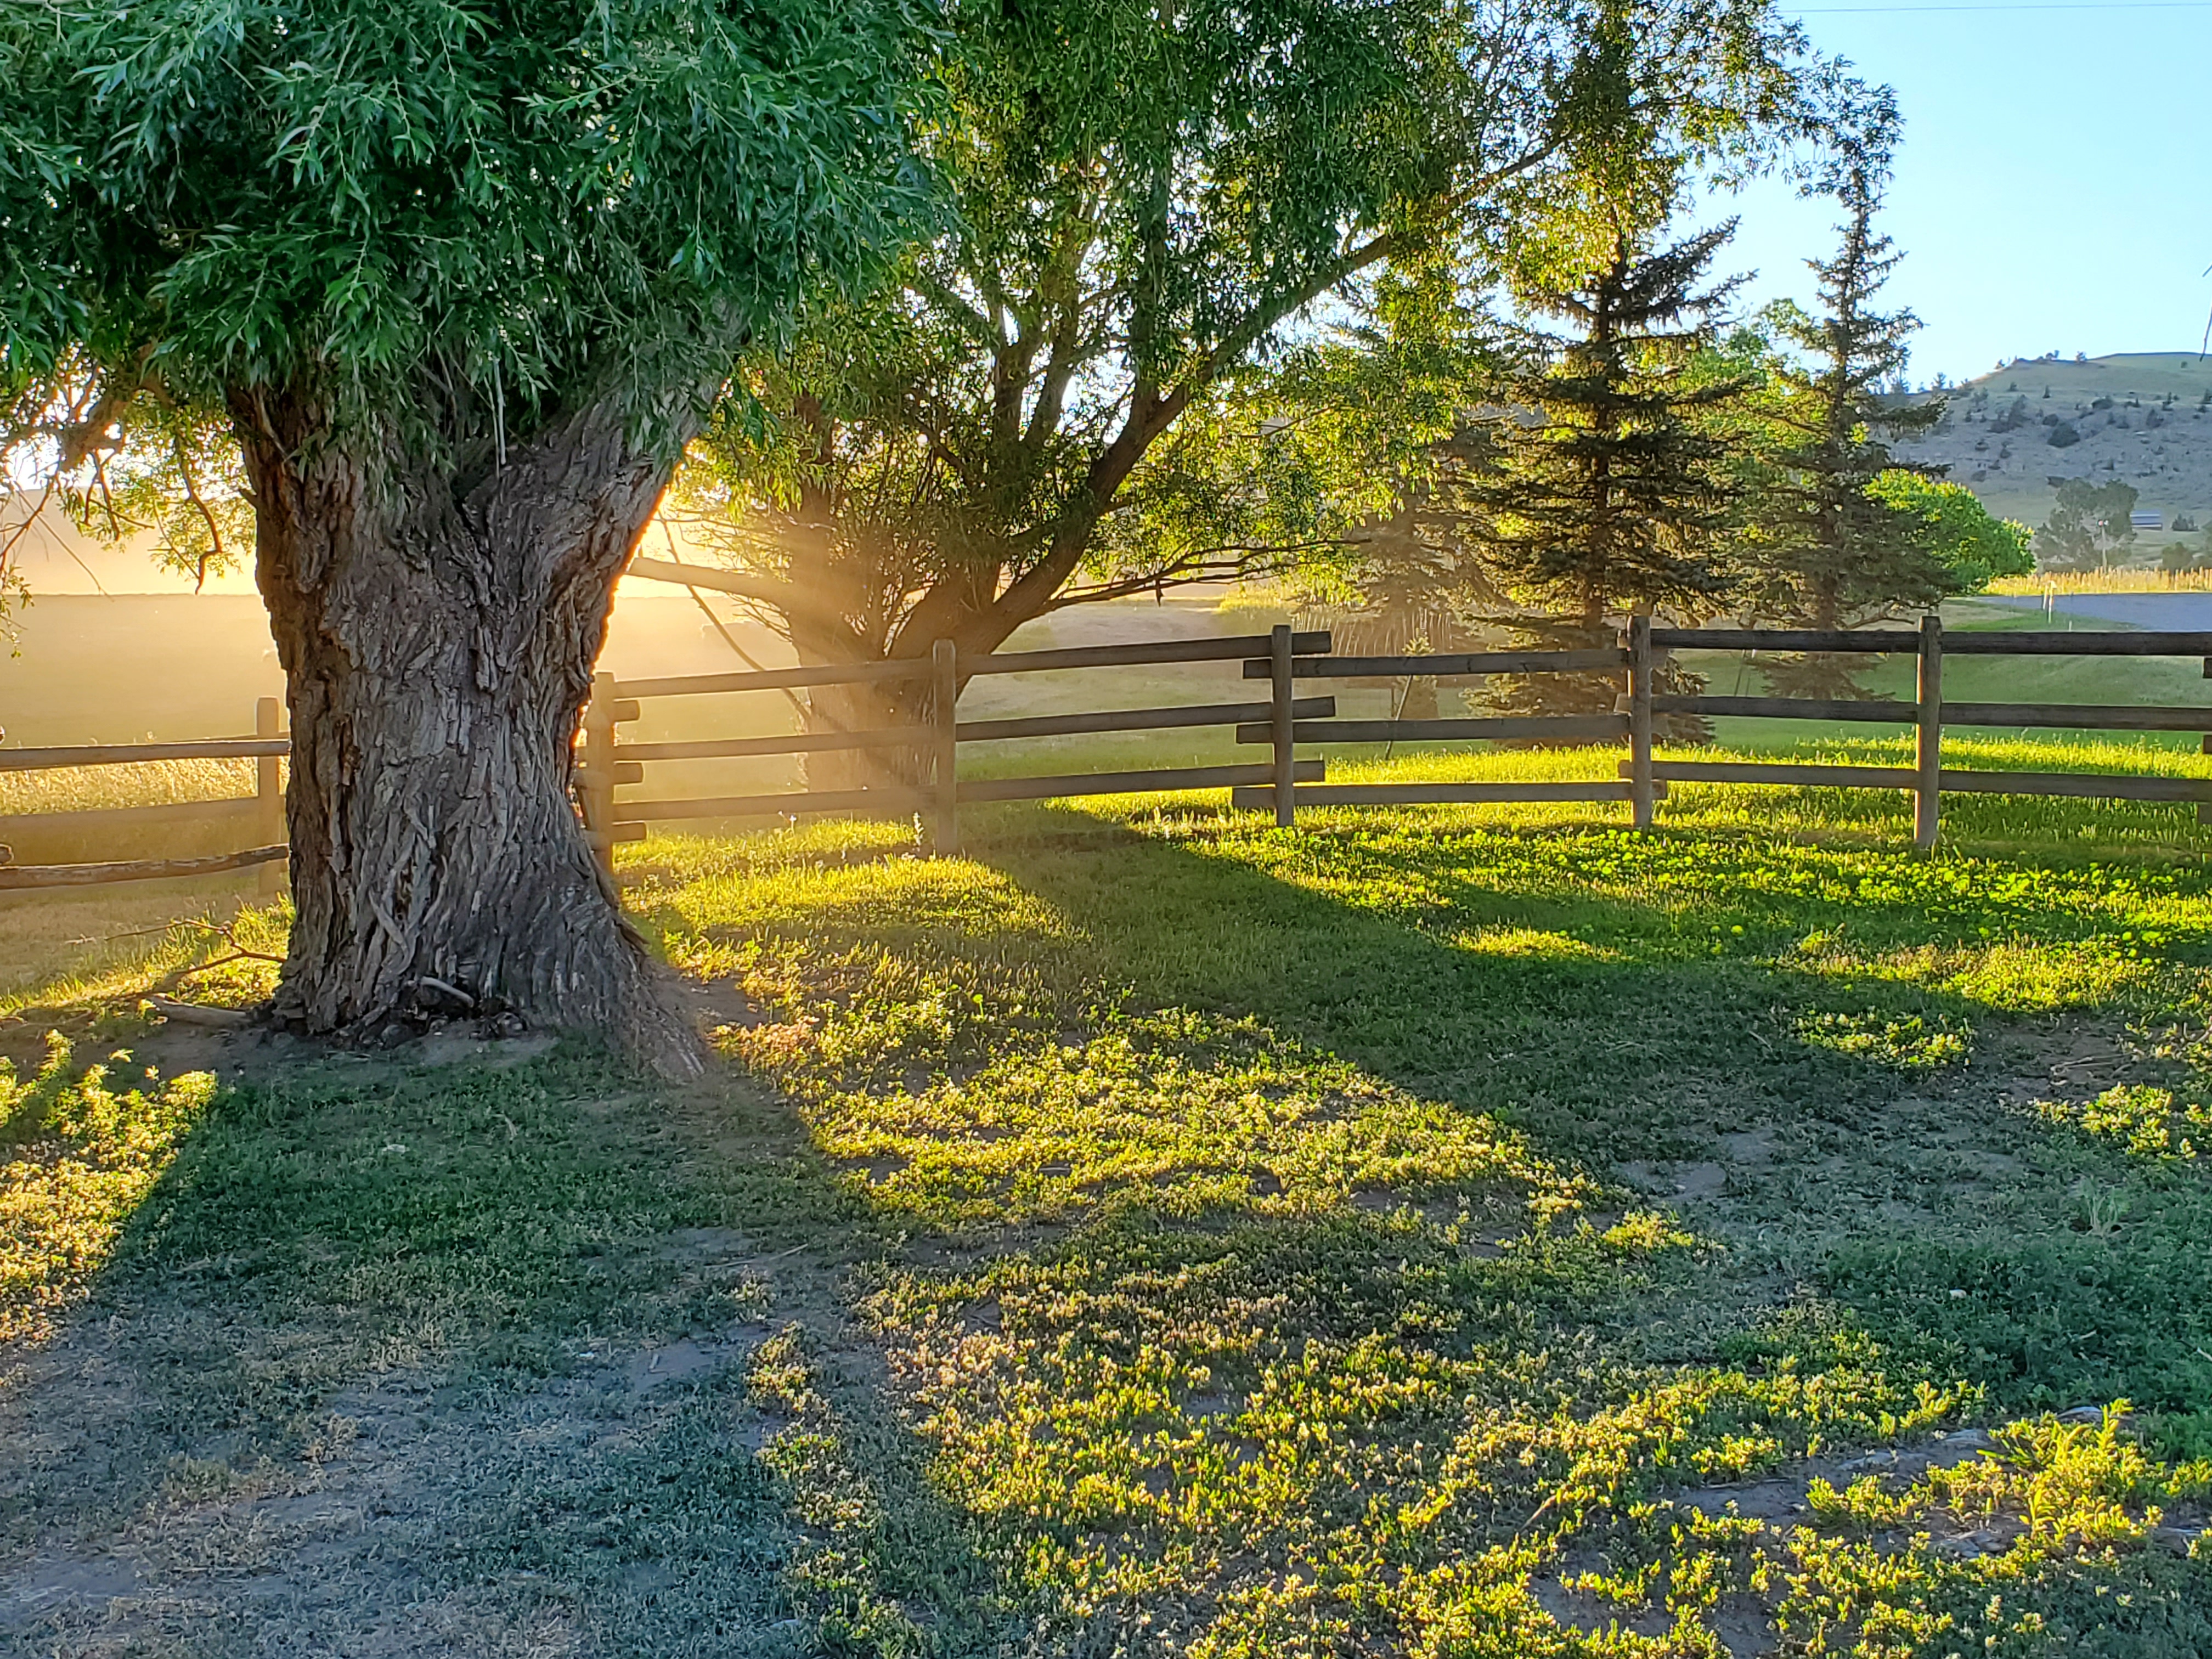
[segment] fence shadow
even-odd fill
[[[1600,826],[1507,836],[1431,835],[1324,818],[1290,836],[1189,822],[1149,830],[1047,808],[972,838],[969,863],[910,860],[868,881],[825,866],[730,924],[762,958],[807,957],[827,974],[744,1051],[769,1071],[802,1013],[836,1036],[838,1062],[792,1073],[814,1134],[873,1211],[910,1235],[870,1282],[870,1312],[933,1443],[939,1488],[1102,1631],[1257,1642],[1268,1584],[1316,1584],[1314,1615],[1380,1642],[1443,1624],[1540,1651],[1575,1605],[1545,1573],[1647,1547],[1685,1571],[1733,1573],[1686,1531],[1654,1545],[1631,1506],[1778,1464],[1802,1499],[1812,1448],[1896,1438],[1921,1381],[1983,1388],[1923,1410],[2000,1415],[2127,1394],[2172,1411],[2197,1395],[2192,1344],[2212,1339],[2212,1297],[2179,1270],[2212,1210],[2191,1189],[2134,1212],[2137,1233],[2076,1231],[2065,1208],[2085,1177],[2149,1194],[2124,1156],[2041,1123],[2004,1098],[2002,1073],[2079,1032],[2005,1013],[2000,997],[1884,976],[1884,951],[1960,947],[2002,928],[2021,952],[2067,947],[2095,925],[2046,893],[1914,882],[1901,853],[1847,894],[1715,839],[1661,834],[1638,844]],[[1477,1607],[1398,1598],[1445,1559],[1505,1574]],[[1863,971],[1806,945],[1845,911],[1869,954]],[[2063,1562],[2021,1595],[2064,1599],[2087,1582]],[[1559,849],[1615,865],[1595,893]],[[1718,912],[1676,902],[1692,880],[1720,894]]]
[[[1748,890],[1741,896],[1752,927],[1712,921],[1655,897],[1642,904],[1577,890],[1565,866],[1546,891],[1543,872],[1486,872],[1480,853],[1462,859],[1440,840],[1373,838],[1352,823],[1302,828],[1275,864],[1066,813],[1059,833],[1018,834],[977,845],[974,854],[1052,904],[1096,943],[1104,970],[1146,1000],[1251,1016],[1408,1087],[1507,1119],[1571,1157],[1677,1158],[1699,1121],[1798,1110],[1810,1099],[1843,1121],[1900,1092],[1897,1068],[1803,1040],[1804,1015],[1871,1006],[1964,1023],[1989,1016],[1974,997],[1777,963],[1775,949],[1836,926],[1836,904]],[[1850,901],[1856,927],[1876,941],[1908,940],[1926,913],[1902,895]],[[1947,917],[1942,932],[1970,939],[1991,921],[2016,928],[2016,909]],[[1605,836],[1603,827],[1579,826],[1566,837]]]

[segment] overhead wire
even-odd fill
[[[2041,11],[2098,11],[2173,9],[2203,9],[2212,6],[2212,0],[2021,0],[2017,4],[2003,0],[1996,4],[1955,3],[1802,7],[1795,9],[1798,15],[1948,13],[1979,13],[2002,14]]]

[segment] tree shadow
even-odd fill
[[[976,846],[1000,890],[978,896],[970,865],[908,861],[905,887],[858,872],[847,909],[759,914],[739,932],[871,949],[888,979],[830,985],[817,1012],[889,1021],[787,1097],[741,1087],[672,1101],[591,1054],[433,1073],[382,1064],[247,1082],[208,1113],[128,1224],[89,1301],[0,1398],[0,1440],[31,1449],[0,1488],[0,1531],[20,1565],[9,1635],[85,1640],[122,1601],[118,1641],[167,1628],[241,1646],[283,1626],[340,1647],[681,1652],[738,1638],[863,1650],[982,1652],[1044,1614],[1056,1644],[1188,1638],[1265,1603],[1365,1533],[1410,1577],[1571,1520],[1583,1543],[1618,1540],[1627,1501],[1808,1449],[1808,1419],[1777,1378],[1840,1376],[1828,1437],[1879,1439],[1918,1378],[1977,1380],[1999,1412],[2125,1394],[2157,1407],[2203,1397],[2190,1350],[2212,1342],[2191,1243],[2209,1224],[2192,1179],[2145,1180],[2141,1164],[2021,1114],[1997,1087],[2054,1036],[1966,990],[1883,975],[1883,952],[2006,936],[2053,948],[2098,934],[2105,920],[2066,893],[1861,881],[1849,891],[1677,836],[1645,860],[1578,831],[1579,864],[1540,836],[1426,841],[1332,824],[1231,846],[1046,810]],[[1680,1439],[1600,1477],[1603,1435],[1701,1371],[1736,1379],[1684,1413]],[[1434,1494],[1470,1420],[1499,1438],[1432,1522],[1391,1530],[1364,1519],[1383,1494]],[[766,1014],[740,1051],[758,1079],[811,1028]],[[234,1591],[213,1607],[180,1574],[182,1561],[220,1562]],[[1864,967],[1796,945],[1856,928]],[[1600,858],[1642,899],[1577,884]],[[1727,888],[1720,909],[1679,902],[1694,879]],[[1949,1061],[1931,1039],[1972,1031],[1975,1057]]]
[[[1538,857],[1546,837],[1394,839],[1341,823],[1280,838],[1160,833],[1044,811],[972,854],[1060,919],[1119,997],[1088,1041],[1125,1042],[1161,1116],[1219,1112],[1222,1134],[1200,1158],[1067,1172],[1097,1139],[1060,1127],[1113,1093],[1115,1077],[1057,1060],[1028,1097],[988,1068],[930,1085],[912,1119],[882,1116],[866,1189],[883,1209],[965,1243],[893,1276],[921,1410],[939,1420],[950,1490],[979,1512],[1020,1508],[1079,1596],[1130,1575],[1212,1561],[1143,1615],[1186,1636],[1270,1629],[1254,1574],[1334,1574],[1349,1587],[1328,1608],[1370,1634],[1412,1616],[1387,1588],[1449,1559],[1583,1566],[1632,1560],[1718,1576],[1754,1631],[1773,1611],[1738,1550],[1650,1538],[1632,1508],[1838,1444],[1887,1441],[1920,1426],[2127,1397],[2172,1413],[2204,1397],[2212,1301],[2189,1266],[2212,1213],[2201,1187],[2027,1111],[2020,1090],[2082,1034],[2109,1048],[2121,1009],[2021,1015],[2005,985],[1968,971],[1898,972],[1899,953],[2068,951],[2112,931],[2089,890],[2008,879],[1962,882],[1899,860],[1849,882],[1678,836],[1638,855],[1605,835],[1571,835],[1648,899],[1574,890],[1574,861]],[[1361,1114],[1357,1076],[1432,1107],[1375,1188],[1299,1169],[1276,1136],[1325,1139]],[[2143,1557],[2118,1574],[2055,1559],[2024,1571],[2017,1596],[2063,1630],[2117,1586],[2172,1602],[2179,1568]],[[926,1201],[949,1180],[927,1148],[960,1142],[976,1109],[995,1115],[979,1193],[1006,1212],[1055,1222],[1042,1236]],[[1328,1068],[1342,1111],[1308,1111],[1256,1054]],[[957,956],[962,915],[908,908],[908,939]],[[1357,1519],[1383,1503],[1429,1521],[1376,1535]],[[1663,1618],[1649,1585],[1617,1599],[1611,1613]],[[1483,1603],[1502,1632],[1540,1598]],[[2171,956],[2202,956],[2202,933],[2174,925]],[[1310,1455],[1316,1425],[1344,1449],[1334,1463]],[[1717,906],[1678,902],[1684,884],[1719,889]],[[1839,927],[1863,948],[1838,959]]]
[[[2119,1082],[2186,1086],[2183,1066],[2123,1043],[2128,996],[2060,1009],[2017,1006],[2022,976],[2065,971],[2079,950],[2142,983],[2207,954],[2201,926],[2166,925],[2153,963],[2112,941],[2126,920],[2094,902],[2106,873],[2075,884],[1983,860],[1968,877],[1901,858],[1869,864],[1862,848],[1778,864],[1771,851],[1684,835],[1633,848],[1620,835],[1389,836],[1341,821],[1226,849],[1205,835],[1157,835],[1070,813],[980,846],[976,855],[1062,914],[1139,1003],[1245,1018],[1413,1093],[1525,1133],[1540,1159],[1586,1170],[1616,1193],[1596,1208],[1656,1201],[1726,1247],[1729,1316],[1710,1302],[1717,1274],[1695,1272],[1649,1302],[1648,1353],[1674,1359],[1831,1358],[1845,1327],[1874,1334],[1900,1365],[1976,1384],[2000,1412],[2068,1407],[2124,1396],[2160,1411],[2191,1411],[2212,1386],[2212,1298],[2191,1276],[2189,1240],[2212,1219],[2200,1182],[2035,1114],[2039,1092],[2085,1098]],[[1650,880],[1644,902],[1574,888],[1575,871],[1595,864],[1613,885]],[[1692,884],[1709,884],[1710,903],[1681,902]]]
[[[126,1217],[83,1298],[44,1337],[0,1352],[0,1649],[42,1644],[85,1652],[241,1650],[277,1642],[337,1651],[681,1653],[791,1650],[811,1639],[893,1650],[931,1629],[986,1648],[1005,1633],[1009,1598],[964,1518],[939,1500],[848,1326],[837,1276],[884,1248],[881,1231],[777,1102],[726,1081],[672,1098],[591,1050],[568,1047],[524,1063],[416,1066],[407,1056],[246,1066],[174,1143],[173,1159]],[[836,1448],[835,1479],[777,1447]]]

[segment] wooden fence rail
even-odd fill
[[[600,674],[582,724],[577,776],[580,808],[597,855],[610,869],[613,846],[643,837],[647,823],[733,817],[837,813],[932,813],[934,844],[948,852],[958,846],[958,807],[964,804],[1130,793],[1267,787],[1285,791],[1324,776],[1322,763],[1295,761],[1295,722],[1334,715],[1334,697],[1296,698],[1290,691],[1292,664],[1325,659],[1330,636],[1280,627],[1273,633],[960,656],[952,641],[936,641],[927,659],[759,671],[749,673],[626,681]],[[930,682],[925,718],[871,729],[675,743],[618,742],[615,728],[637,718],[644,698],[916,681]],[[1201,704],[962,721],[956,712],[960,687],[985,676],[1242,660],[1249,664],[1261,652],[1263,673],[1276,682],[1269,702]],[[1265,720],[1278,752],[1268,765],[1192,766],[958,781],[958,744],[1071,735],[1229,726]],[[725,796],[617,799],[616,788],[639,781],[635,769],[650,761],[817,753],[881,750],[905,755],[911,780],[872,787]]]
[[[2001,632],[1947,636],[1932,615],[1917,627],[1845,631],[1656,627],[1650,617],[1632,617],[1619,647],[1397,655],[1332,655],[1328,637],[1279,628],[1268,635],[959,657],[941,641],[929,660],[667,680],[610,682],[603,690],[608,732],[647,696],[933,678],[926,717],[874,730],[676,744],[613,743],[605,750],[611,763],[860,749],[904,751],[913,782],[877,788],[635,801],[617,799],[611,784],[586,816],[608,826],[601,848],[641,835],[646,823],[684,817],[880,811],[933,812],[939,846],[957,847],[958,807],[981,802],[1229,787],[1235,807],[1270,811],[1287,825],[1301,806],[1625,800],[1637,827],[1650,827],[1670,784],[1692,782],[1899,789],[1914,795],[1916,843],[1934,844],[1943,793],[2009,793],[2203,803],[2212,816],[2212,781],[2101,775],[1974,772],[1942,766],[1945,726],[2042,726],[2087,730],[2212,732],[2212,708],[1945,702],[1942,667],[1948,654],[2191,655],[2212,660],[2212,633]],[[965,720],[952,712],[962,684],[985,675],[1241,659],[1245,679],[1270,681],[1269,700]],[[1617,781],[1329,784],[1324,761],[1297,758],[1299,745],[1495,741],[1626,744]],[[1296,696],[1298,682],[1419,678],[1438,681],[1556,673],[1620,675],[1622,689],[1613,713],[1406,719],[1337,718],[1335,699]],[[1667,653],[1685,649],[1910,654],[1917,665],[1913,698],[1832,699],[1656,694],[1656,670]],[[960,744],[1012,739],[1227,726],[1237,743],[1270,750],[1266,763],[952,781]],[[1671,714],[1910,726],[1916,738],[1911,766],[1660,760],[1654,754],[1656,717]]]
[[[1905,788],[1915,796],[1915,845],[1932,848],[1940,830],[1940,797],[1947,792],[2197,802],[2200,821],[2212,821],[2212,780],[2145,777],[2128,775],[1976,771],[1945,769],[1940,759],[1945,726],[2205,732],[2204,749],[2212,754],[2212,707],[1951,702],[1942,697],[1942,672],[1946,655],[2185,656],[2203,659],[2204,677],[2212,679],[2212,631],[1990,631],[1947,635],[1932,612],[1914,634],[1893,629],[1840,634],[1798,630],[1660,629],[1638,620],[1633,631],[1655,647],[1798,652],[1911,652],[1917,665],[1914,702],[1705,696],[1656,697],[1632,687],[1631,696],[1657,712],[1911,725],[1916,737],[1911,769],[1791,763],[1650,762],[1646,737],[1622,772],[1647,768],[1653,780],[1821,787]]]

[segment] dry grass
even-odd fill
[[[160,761],[156,762],[0,773],[0,818],[15,815],[111,809],[246,797],[255,793],[255,763],[250,760]],[[4,839],[4,823],[0,822],[0,839]]]
[[[2212,592],[2212,570],[2172,571],[2154,568],[2114,567],[2092,571],[2039,571],[2029,576],[2001,578],[1992,582],[1988,591],[1999,595],[2068,595],[2124,592]]]
[[[250,871],[176,880],[0,893],[0,1026],[20,1016],[23,1007],[49,1000],[57,987],[68,988],[68,994],[93,996],[109,985],[119,987],[135,975],[168,973],[192,960],[188,948],[220,937],[215,929],[233,923],[241,912],[263,901],[256,890],[255,873]]]

